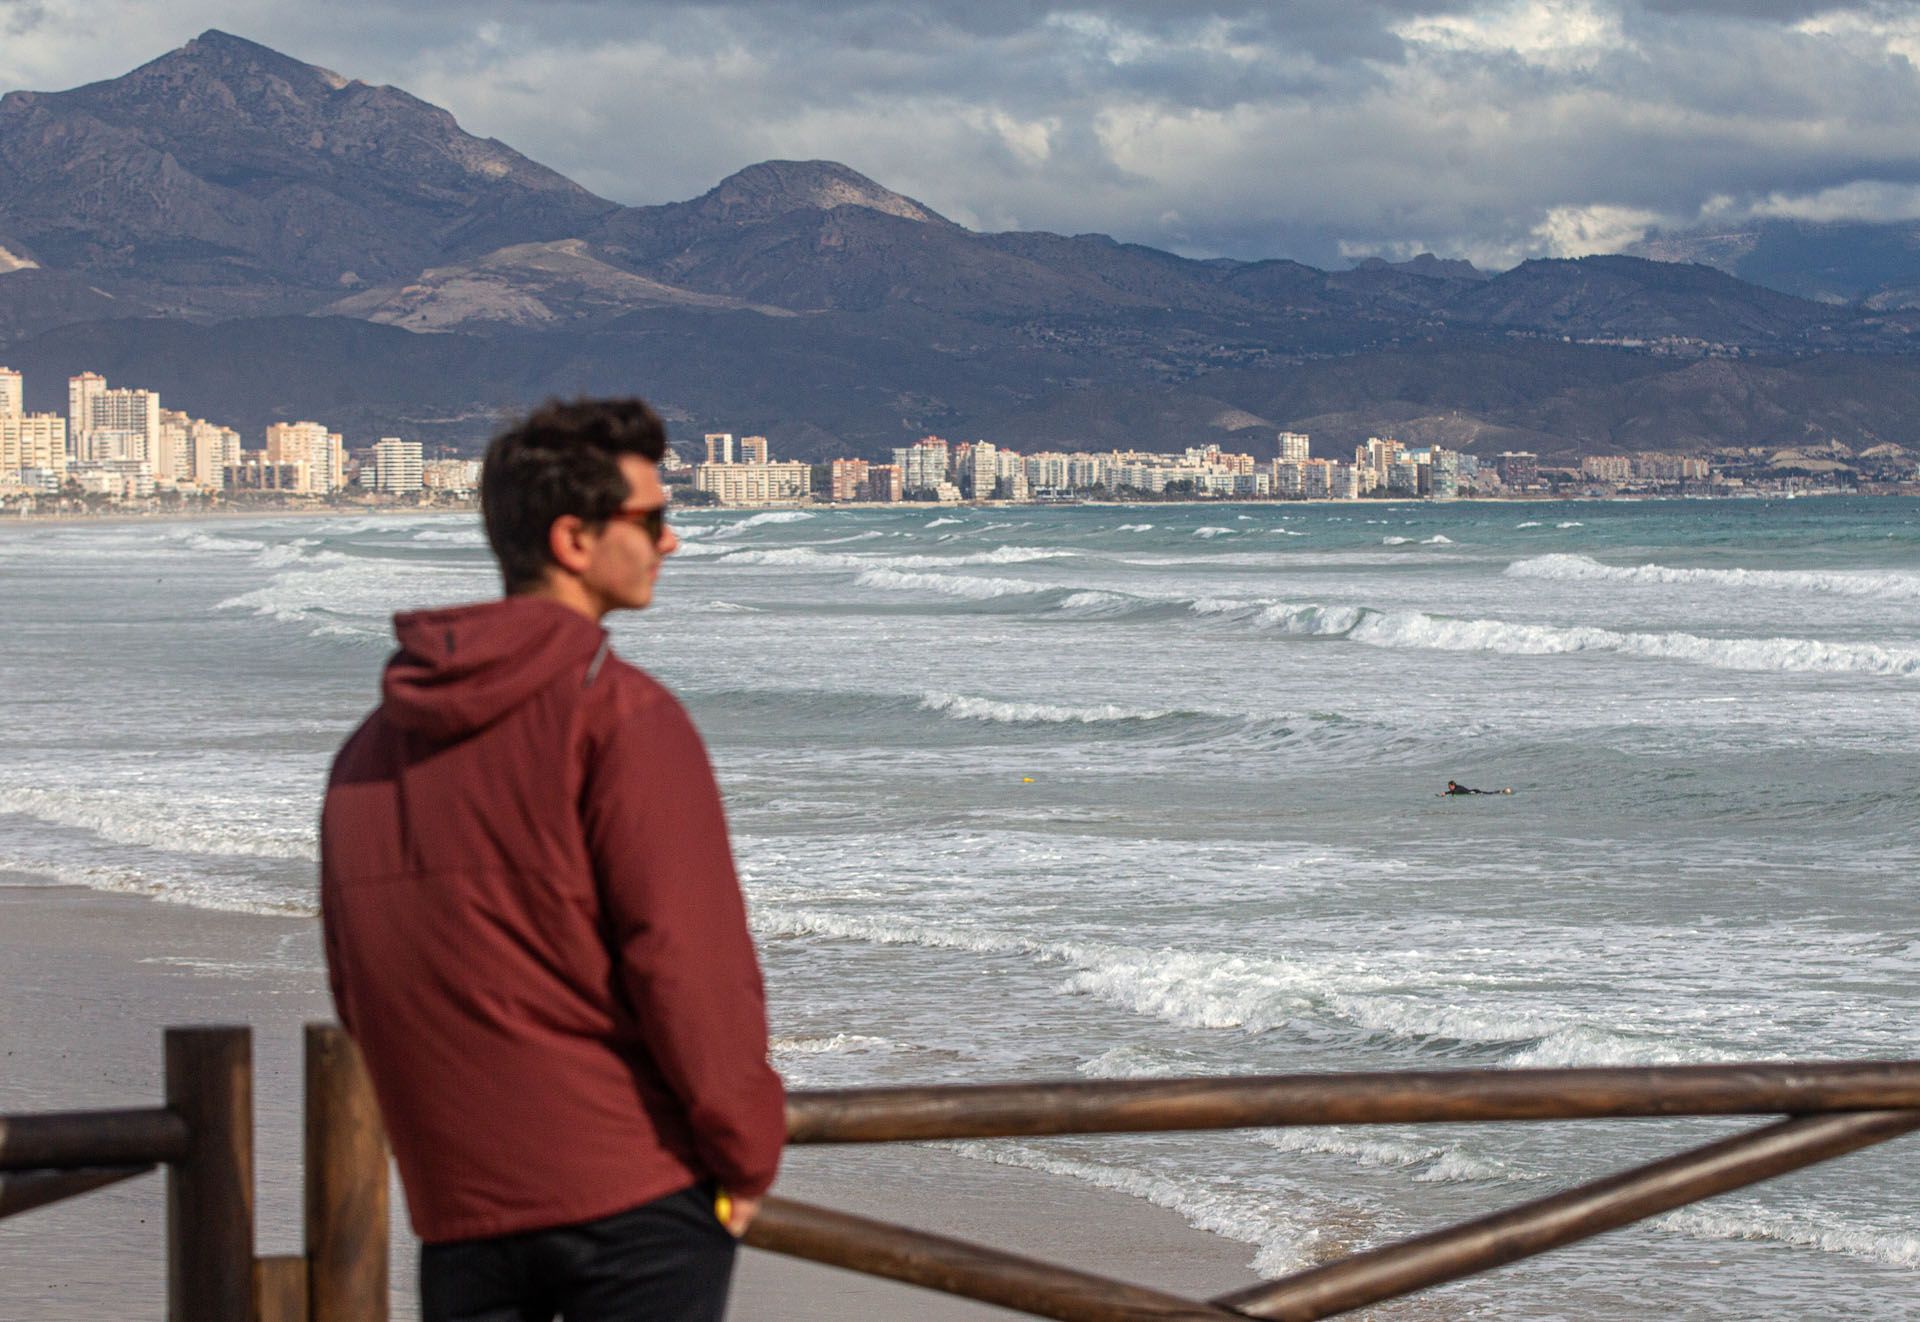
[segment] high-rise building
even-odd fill
[[[746,436],[739,439],[739,462],[747,464],[764,464],[770,462],[768,442],[766,436]]]
[[[986,499],[993,496],[999,474],[997,447],[986,441],[978,441],[972,444],[969,456],[969,481],[967,488],[973,499]]]
[[[374,491],[394,494],[405,494],[421,491],[424,486],[424,450],[421,442],[386,437],[379,440],[374,447]]]
[[[903,487],[900,467],[892,464],[871,464],[868,468],[865,486],[866,499],[882,502],[897,502],[902,499]]]
[[[928,436],[908,447],[893,449],[893,463],[901,469],[904,492],[932,491],[948,480],[949,446],[947,441],[937,436]]]
[[[292,488],[302,494],[330,494],[340,489],[344,482],[346,457],[342,438],[337,434],[328,432],[324,425],[309,421],[270,424],[266,430],[265,461],[273,465],[305,464],[304,486]]]
[[[109,389],[98,375],[88,373],[70,380],[69,442],[75,456],[85,462],[145,462],[151,469],[160,447],[161,402],[157,392],[125,388]],[[82,422],[76,423],[72,407],[77,403]],[[74,387],[81,384],[85,388],[76,401]]]
[[[730,433],[710,433],[704,435],[706,464],[730,464],[734,462],[734,436]]]
[[[70,454],[77,459],[88,460],[92,458],[88,437],[93,425],[93,401],[108,389],[104,377],[94,372],[84,372],[69,378],[68,441]]]
[[[24,415],[23,377],[19,372],[0,365],[0,418],[12,417],[17,418]]]
[[[1310,457],[1309,434],[1282,431],[1277,436],[1277,458],[1284,462],[1300,462]]]
[[[0,481],[11,480],[22,472],[31,471],[64,475],[68,465],[66,420],[57,414],[22,414],[0,415]]]
[[[227,467],[241,463],[241,437],[236,430],[197,419],[190,422],[187,431],[190,476],[194,484],[204,489],[220,489],[224,484],[224,474]]]
[[[861,498],[861,488],[868,482],[870,470],[869,461],[853,458],[841,458],[832,461],[830,467],[830,497],[835,501],[851,501]]]

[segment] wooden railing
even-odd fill
[[[1920,1061],[1543,1070],[1473,1070],[835,1090],[792,1093],[787,1110],[791,1143],[824,1144],[1296,1126],[1770,1115],[1785,1119],[1557,1194],[1200,1302],[960,1241],[772,1196],[747,1235],[748,1245],[1070,1322],[1328,1317],[1516,1261],[1920,1129]],[[385,1322],[388,1296],[386,1147],[372,1095],[351,1043],[336,1026],[309,1025],[306,1040],[305,1254],[270,1258],[254,1257],[250,1039],[246,1029],[171,1029],[166,1034],[166,1105],[150,1109],[0,1117],[0,1217],[168,1167],[169,1322]]]
[[[305,1040],[305,1251],[302,1255],[255,1257],[251,1034],[245,1027],[173,1028],[164,1033],[165,1099],[160,1108],[0,1116],[0,1218],[131,1179],[165,1164],[168,1322],[383,1322],[388,1312],[388,1177],[385,1135],[356,1051],[340,1028],[309,1024]]]

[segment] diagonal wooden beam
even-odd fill
[[[1797,1117],[1692,1150],[1502,1212],[1318,1266],[1271,1283],[1215,1298],[1213,1304],[1259,1318],[1298,1322],[1329,1317],[1533,1256],[1631,1223],[1920,1129],[1920,1109]]]
[[[130,1166],[0,1173],[0,1219],[108,1186],[147,1173],[155,1168],[150,1164]]]
[[[744,1241],[750,1246],[886,1278],[1065,1322],[1221,1322],[1236,1315],[1221,1306],[1202,1303],[964,1242],[778,1197],[766,1198]]]
[[[810,1144],[1317,1125],[1614,1118],[1720,1114],[1782,1115],[1920,1107],[1920,1060],[1545,1069],[1351,1072],[1270,1076],[803,1090],[788,1097],[789,1142]]]

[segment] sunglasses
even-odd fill
[[[660,506],[645,510],[617,509],[607,516],[607,522],[618,521],[628,523],[642,530],[657,547],[665,534],[667,523],[665,506]]]

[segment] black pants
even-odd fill
[[[421,1246],[420,1283],[423,1322],[552,1322],[556,1315],[568,1322],[720,1322],[725,1309],[737,1242],[715,1216],[711,1187],[701,1183],[628,1211],[585,1223],[489,1238]]]

